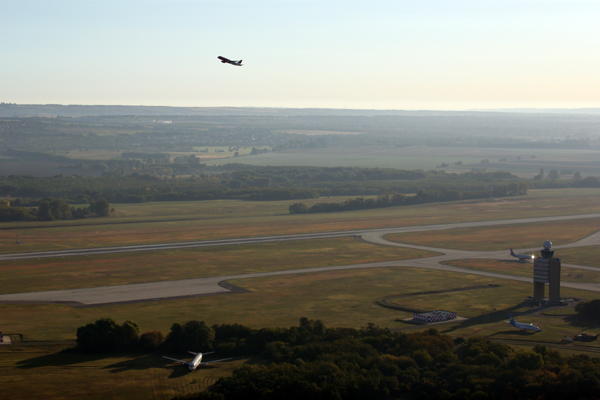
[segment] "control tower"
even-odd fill
[[[534,274],[533,278],[534,284],[534,292],[533,297],[536,299],[545,299],[545,284],[549,282],[549,302],[552,304],[558,304],[560,301],[560,288],[561,266],[560,258],[553,258],[554,252],[551,248],[553,244],[548,240],[543,243],[544,248],[541,251],[541,257],[534,259]]]

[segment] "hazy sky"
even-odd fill
[[[0,0],[1,24],[0,102],[24,103],[223,106],[324,107],[380,109],[454,109],[516,107],[600,107],[600,1],[504,0],[440,0],[436,1],[266,0],[169,0]],[[217,55],[244,60],[243,68],[219,63]]]

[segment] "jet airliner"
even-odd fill
[[[528,324],[517,322],[514,319],[511,314],[509,314],[510,320],[511,321],[506,321],[515,327],[521,330],[530,330],[536,332],[540,332],[541,330],[540,328],[532,324]]]
[[[238,66],[242,66],[242,60],[235,61],[227,58],[226,57],[218,56],[218,59],[221,60],[222,63],[228,63],[232,65]]]
[[[163,357],[170,360],[175,361],[188,366],[189,370],[192,371],[196,369],[197,367],[213,363],[232,360],[232,358],[223,359],[205,362],[202,362],[203,355],[212,354],[215,352],[202,353],[198,353],[187,351],[194,356],[193,361],[189,362],[168,357],[164,356]]]
[[[519,259],[519,261],[530,261],[534,259],[535,257],[534,255],[518,254],[514,253],[512,248],[510,248],[510,255]]]

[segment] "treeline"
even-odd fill
[[[576,312],[586,318],[592,319],[596,321],[600,321],[600,299],[596,299],[589,301],[582,301],[577,304],[575,308]]]
[[[322,322],[301,318],[298,327],[255,329],[237,324],[207,326],[204,322],[190,321],[184,324],[174,324],[163,342],[161,332],[140,333],[139,325],[129,320],[120,325],[109,319],[102,319],[77,329],[77,342],[80,350],[98,353],[139,349],[181,351],[216,351],[219,355],[258,356],[264,359],[264,364],[242,366],[234,370],[232,376],[220,379],[206,391],[182,397],[178,399],[216,399],[297,400],[316,399],[323,400],[413,398],[418,399],[509,399],[561,400],[566,398],[583,399],[596,399],[600,390],[600,359],[582,355],[564,357],[557,351],[538,344],[531,350],[517,350],[508,345],[477,337],[466,340],[443,335],[433,328],[417,333],[395,332],[370,324],[362,328],[328,328]],[[142,344],[142,337],[148,338],[148,344]]]
[[[48,221],[64,219],[79,219],[93,216],[102,217],[108,216],[110,212],[110,203],[105,200],[92,201],[88,207],[75,207],[70,205],[61,198],[45,198],[40,200],[38,207],[26,207],[30,204],[25,203],[20,197],[11,202],[7,200],[0,200],[0,222],[21,221]]]
[[[576,180],[576,179],[571,180],[563,179],[555,179],[535,180],[531,182],[531,187],[538,189],[561,188],[600,188],[600,181],[599,177],[590,176],[585,178]]]
[[[278,360],[265,351],[265,358],[274,361],[267,365],[249,365],[236,369],[231,377],[221,378],[205,392],[179,398],[192,399],[213,399],[226,400],[243,398],[260,400],[291,399],[392,399],[397,398],[420,399],[537,399],[596,399],[600,388],[600,360],[583,355],[562,357],[559,352],[542,345],[536,345],[532,351],[514,349],[508,345],[491,342],[483,338],[472,338],[466,341],[453,340],[433,329],[418,333],[394,333],[375,329],[372,333],[364,336],[350,334],[330,337],[326,334],[305,344],[291,345],[276,343],[271,345]]]
[[[318,203],[310,207],[303,203],[295,203],[289,206],[289,214],[332,212],[349,211],[390,207],[438,202],[454,201],[466,199],[488,198],[491,194],[495,197],[500,197],[527,194],[528,184],[523,182],[506,185],[500,185],[496,187],[491,191],[463,192],[456,190],[442,189],[444,190],[420,190],[413,196],[408,196],[396,193],[392,194],[381,195],[376,198],[366,198],[361,197],[349,199],[339,203],[334,202],[326,203]]]
[[[507,172],[471,172],[462,174],[446,173],[442,171],[411,171],[375,168],[265,167],[251,167],[241,164],[231,164],[220,167],[207,168],[206,173],[179,178],[175,177],[162,177],[151,174],[119,174],[107,173],[100,177],[65,176],[61,175],[43,178],[15,175],[0,177],[0,196],[36,199],[47,197],[62,198],[71,203],[87,203],[94,199],[104,199],[112,203],[131,203],[153,201],[177,201],[227,199],[258,200],[288,200],[313,198],[321,196],[349,196],[382,195],[395,192],[405,194],[417,193],[421,189],[427,191],[461,191],[466,198],[469,192],[489,192],[489,186],[501,188],[518,185],[524,181]]]

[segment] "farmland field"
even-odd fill
[[[286,165],[331,167],[346,166],[376,168],[421,169],[430,170],[443,163],[449,164],[444,170],[454,172],[465,172],[475,168],[483,168],[494,171],[507,171],[519,176],[532,177],[543,167],[547,172],[551,169],[569,169],[578,171],[584,176],[600,176],[599,150],[544,149],[447,147],[412,146],[404,147],[364,146],[354,148],[349,147],[314,149],[291,150],[267,153],[244,158],[244,163],[263,166],[269,165],[274,166]],[[207,164],[223,165],[232,162],[232,159],[221,159]],[[488,163],[482,164],[481,161],[488,159]],[[571,175],[563,178],[573,179]],[[463,165],[454,165],[459,161]]]

